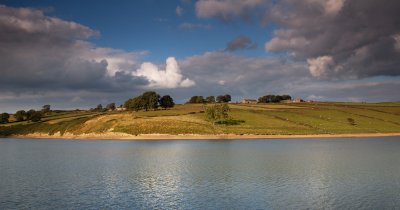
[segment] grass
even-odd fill
[[[25,122],[14,122],[0,126],[0,135],[6,136],[18,134],[22,135],[37,132],[46,133],[51,135],[57,133],[63,134],[67,132],[75,134],[92,133],[119,132],[136,135],[143,134],[258,134],[270,135],[291,134],[339,134],[362,133],[400,133],[400,103],[325,103],[265,104],[230,104],[232,121],[225,123],[213,123],[206,120],[204,112],[205,106],[197,104],[176,105],[173,109],[164,110],[131,112],[132,111],[118,112],[108,112],[100,113],[84,111],[70,111],[54,113],[44,118],[42,122],[37,123]]]

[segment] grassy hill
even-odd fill
[[[13,122],[0,126],[0,136],[24,135],[35,133],[43,133],[52,135],[56,133],[63,134],[68,132],[75,135],[93,133],[124,133],[136,135],[143,134],[233,134],[242,135],[246,134],[267,135],[324,134],[378,133],[400,133],[400,103],[294,103],[292,104],[230,104],[231,111],[230,116],[234,119],[243,122],[237,125],[224,125],[214,124],[206,120],[204,112],[205,105],[195,104],[176,105],[173,109],[165,110],[131,112],[127,111],[121,112],[104,112],[72,111],[54,112],[37,123],[29,122]]]

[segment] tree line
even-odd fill
[[[17,111],[14,115],[15,121],[17,122],[26,121],[39,122],[45,114],[49,113],[51,112],[50,105],[44,105],[40,111],[35,111],[37,110],[32,109],[28,111],[22,110]],[[9,122],[11,116],[10,115],[10,114],[3,112],[5,113],[0,114],[0,123],[4,124]]]
[[[289,95],[264,95],[266,96],[262,96],[258,98],[258,103],[276,103],[286,100],[290,100],[293,98]]]
[[[116,108],[117,108],[115,103],[110,103],[106,105],[107,106],[103,108],[103,105],[101,104],[99,104],[95,107],[97,108],[91,108],[90,111],[95,111],[99,112],[112,111],[116,110]],[[123,105],[119,106],[122,107],[122,106]]]
[[[231,96],[228,94],[224,95],[220,95],[216,97],[214,96],[208,96],[205,98],[202,96],[192,96],[187,103],[195,104],[196,103],[226,103],[231,101]]]
[[[153,91],[148,91],[143,93],[143,94],[127,100],[124,104],[124,106],[127,110],[131,110],[136,111],[143,110],[147,111],[151,109],[155,110],[159,108],[157,107],[161,107],[164,109],[172,108],[175,104],[172,97],[169,95],[165,95],[161,97],[160,95]]]

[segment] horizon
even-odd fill
[[[246,98],[257,99],[261,96],[272,94],[280,95],[287,94],[295,98],[325,102],[400,102],[400,72],[400,2],[395,0],[376,1],[372,0],[306,0],[302,1],[280,0],[227,0],[215,1],[211,0],[137,1],[123,1],[113,4],[108,1],[84,2],[56,1],[20,1],[2,0],[0,4],[0,112],[14,112],[18,110],[40,109],[44,104],[50,104],[53,109],[88,109],[100,104],[123,104],[126,100],[149,90],[155,91],[162,95],[168,94],[179,104],[185,103],[191,96],[200,95],[204,96],[230,94],[233,102]]]

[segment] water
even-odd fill
[[[184,209],[400,209],[400,137],[386,137],[382,138],[303,139],[212,141],[88,141],[62,140],[0,139],[0,209]]]

